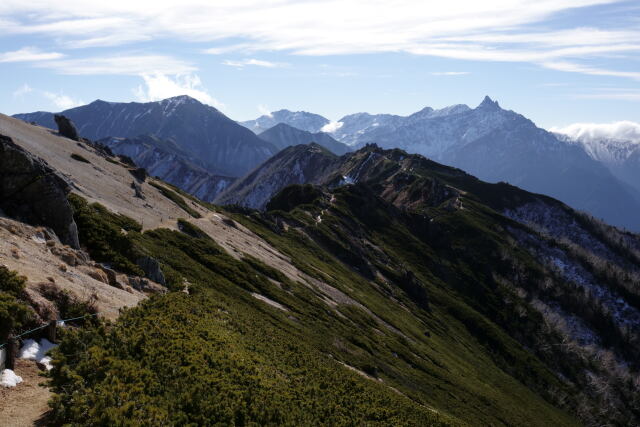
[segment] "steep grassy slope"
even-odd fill
[[[65,333],[52,373],[54,420],[60,423],[106,425],[256,424],[519,425],[633,424],[638,422],[637,322],[640,240],[580,215],[556,201],[508,186],[486,184],[461,172],[400,151],[369,147],[333,161],[318,184],[287,187],[270,200],[267,212],[205,204],[165,184],[146,185],[147,204],[114,211],[117,201],[99,186],[85,186],[89,201],[105,200],[106,208],[72,195],[82,245],[94,258],[126,271],[141,255],[158,259],[171,293],[155,296],[123,314],[118,322]],[[151,230],[126,214],[143,212],[143,207],[156,217]],[[119,177],[116,167],[89,152],[91,163]],[[70,177],[87,165],[59,160],[60,168],[71,164]],[[177,211],[182,220],[164,222]],[[150,204],[162,202],[162,212]]]
[[[53,375],[60,397],[56,407],[61,420],[71,421],[90,408],[96,408],[94,422],[116,422],[124,417],[150,419],[151,414],[140,408],[157,408],[159,420],[171,422],[236,419],[261,422],[313,423],[325,419],[341,424],[373,421],[418,425],[439,420],[429,407],[468,423],[542,425],[551,420],[555,425],[572,424],[571,419],[542,398],[545,390],[566,388],[544,366],[486,318],[461,301],[450,287],[438,281],[426,298],[420,290],[429,276],[416,268],[410,254],[429,250],[385,212],[386,205],[366,211],[391,225],[379,230],[381,237],[390,232],[392,240],[417,246],[388,260],[372,257],[395,282],[385,278],[369,280],[353,268],[356,262],[343,263],[324,247],[292,228],[283,234],[270,230],[270,219],[237,214],[233,217],[291,256],[298,268],[317,278],[317,288],[297,283],[255,259],[235,260],[206,236],[198,238],[184,232],[160,230],[126,234],[139,250],[157,257],[173,280],[171,287],[180,288],[180,276],[189,282],[190,295],[170,294],[132,311],[112,330],[70,338],[63,364]],[[356,212],[347,212],[351,197],[361,197],[354,188],[339,190],[334,203],[346,210],[336,212],[335,221],[360,221]],[[315,239],[328,242],[333,228],[327,212]],[[140,397],[119,396],[120,405],[113,400],[127,389],[143,392],[134,384],[157,383]],[[284,219],[293,223],[311,218],[301,209],[296,209]],[[91,349],[89,359],[73,357],[79,345]],[[251,296],[256,294],[278,304],[279,309]],[[369,379],[352,374],[339,364],[348,365]],[[295,403],[290,400],[288,392],[300,396]],[[190,391],[181,388],[183,375]],[[80,402],[75,397],[78,393],[88,396]],[[263,390],[265,380],[272,391]]]

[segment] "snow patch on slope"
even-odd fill
[[[17,375],[13,371],[9,369],[5,369],[0,376],[0,386],[2,387],[11,388],[16,387],[19,383],[23,382],[23,378]]]
[[[52,360],[50,356],[47,356],[47,352],[58,346],[52,343],[46,339],[42,339],[40,343],[32,339],[27,339],[24,343],[19,353],[18,357],[24,359],[33,360],[45,366],[46,370],[51,370],[53,367],[51,363]]]

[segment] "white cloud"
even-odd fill
[[[541,64],[547,68],[560,71],[579,73],[591,75],[602,76],[622,77],[640,80],[640,71],[621,71],[597,68],[569,62],[545,62]]]
[[[203,86],[199,77],[194,74],[180,74],[172,76],[157,72],[150,74],[141,74],[145,86],[141,85],[134,89],[134,93],[139,100],[143,102],[147,102],[160,100],[175,96],[183,95],[187,95],[204,103],[220,109],[224,108],[224,105],[210,95]]]
[[[13,92],[13,96],[17,98],[25,95],[28,93],[33,92],[33,89],[26,83],[25,83],[19,87]]]
[[[239,44],[234,44],[222,46],[214,47],[202,50],[202,53],[213,55],[219,55],[228,53],[241,51],[246,52],[254,51],[254,47],[252,45],[244,43]]]
[[[231,66],[239,68],[242,68],[246,66],[255,66],[269,68],[277,68],[286,66],[289,64],[281,63],[277,63],[263,60],[253,59],[245,59],[243,60],[226,60],[221,63],[224,65]]]
[[[321,129],[322,132],[330,133],[334,133],[335,132],[342,127],[344,123],[339,121],[338,122],[332,121],[323,126]]]
[[[27,62],[44,61],[62,58],[65,55],[55,52],[43,52],[34,47],[27,47],[14,51],[0,53],[0,62],[4,63],[13,62]]]
[[[449,0],[445,2],[433,2],[409,0],[284,0],[272,1],[250,0],[184,0],[179,3],[171,1],[85,0],[79,8],[76,0],[3,0],[0,5],[0,19],[4,34],[39,34],[53,37],[65,46],[79,47],[112,46],[153,39],[175,39],[200,43],[211,42],[217,44],[204,52],[215,55],[229,52],[282,51],[303,55],[323,55],[386,52],[399,52],[483,61],[509,61],[537,63],[561,62],[577,58],[584,59],[603,58],[613,53],[631,56],[640,52],[640,31],[630,23],[625,29],[623,20],[615,30],[590,27],[554,29],[550,18],[577,8],[616,3],[623,0]],[[632,74],[610,70],[609,76],[636,78]],[[593,74],[594,67],[573,68],[573,72]],[[266,65],[229,61],[231,66]],[[567,67],[556,67],[557,71],[569,71]],[[335,10],[340,11],[338,20]]]
[[[73,98],[61,92],[57,93],[35,89],[26,83],[17,88],[13,93],[14,98],[19,98],[29,94],[31,94],[48,99],[58,110],[63,110],[85,104],[82,100]]]
[[[575,96],[576,98],[591,99],[609,99],[613,100],[634,101],[640,101],[640,91],[628,90],[630,91],[603,91],[598,93],[584,94],[580,94]]]
[[[629,121],[621,121],[607,124],[585,123],[577,123],[564,127],[556,127],[549,129],[553,132],[564,134],[569,136],[573,139],[577,139],[587,142],[594,142],[605,139],[610,139],[628,141],[640,143],[640,123]]]
[[[271,118],[272,117],[273,117],[271,112],[269,108],[267,106],[260,104],[257,107],[260,114]]]
[[[91,57],[78,59],[68,59],[42,62],[35,64],[39,67],[49,68],[54,70],[61,74],[72,75],[142,75],[150,73],[151,69],[155,73],[176,75],[177,74],[185,74],[196,71],[196,67],[186,62],[169,56],[159,55],[145,55],[125,54],[127,55]]]
[[[56,93],[45,91],[41,91],[42,95],[46,98],[50,100],[59,110],[64,110],[86,104],[81,100],[72,98],[66,95],[61,92],[56,94]]]
[[[450,71],[446,71],[448,72],[432,72],[431,75],[438,76],[453,76],[466,75],[470,74],[470,72]]]

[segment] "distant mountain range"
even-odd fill
[[[360,113],[349,115],[324,128],[333,130],[330,134],[337,140],[357,149],[372,142],[383,148],[400,148],[410,153],[421,154],[441,163],[457,167],[489,182],[505,181],[531,191],[549,195],[613,224],[636,230],[640,230],[640,193],[637,164],[638,151],[629,147],[623,156],[626,161],[615,163],[593,154],[585,145],[566,140],[538,127],[522,115],[501,108],[497,102],[487,97],[475,109],[462,104],[436,110],[428,107],[409,116]],[[295,120],[303,122],[306,113],[298,112]],[[260,122],[265,116],[255,121]]]
[[[312,114],[307,123],[317,122],[317,126],[304,126],[303,120],[296,120],[296,114],[274,113],[274,117],[285,117],[293,123],[316,132],[312,133],[283,124],[278,124],[258,136],[227,117],[216,109],[187,96],[180,96],[156,102],[142,103],[115,103],[98,100],[86,105],[60,112],[75,123],[81,136],[98,141],[107,146],[115,153],[129,156],[140,166],[145,168],[152,174],[206,201],[211,201],[238,177],[242,176],[283,148],[293,145],[316,142],[337,154],[343,154],[351,149],[327,134],[316,131],[328,121],[324,119],[319,121]],[[35,112],[13,116],[22,120],[55,129],[54,112]],[[266,125],[268,121],[260,120],[261,124]]]
[[[314,142],[339,155],[371,143],[385,149],[399,148],[411,153],[421,154],[441,163],[459,168],[489,182],[505,181],[529,191],[549,195],[615,225],[640,231],[640,152],[637,145],[610,141],[595,145],[558,136],[538,127],[522,115],[501,108],[498,103],[487,97],[475,109],[460,104],[437,110],[428,107],[408,116],[360,113],[349,115],[334,123],[317,114],[281,110],[238,124],[215,109],[186,96],[181,96],[151,103],[111,103],[99,101],[62,112],[76,123],[80,134],[91,139],[114,138],[109,145],[115,153],[134,153],[134,160],[161,173],[159,177],[207,200],[215,200],[224,189],[226,199],[234,199],[227,188],[234,178],[242,177],[286,147]],[[52,113],[16,114],[19,119],[54,128]],[[145,149],[136,150],[133,146],[140,135],[155,135],[145,139]],[[208,185],[200,184],[207,175],[213,182]]]
[[[640,141],[606,138],[573,138],[569,136],[561,134],[556,134],[557,138],[564,141],[575,144],[580,147],[593,159],[603,164],[620,180],[624,182],[638,191],[640,191]]]

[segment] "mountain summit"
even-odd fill
[[[298,129],[312,133],[320,132],[325,125],[329,124],[329,120],[319,115],[302,111],[293,112],[285,109],[283,109],[260,117],[254,120],[245,121],[239,123],[257,134],[261,133],[278,124],[283,123]]]
[[[186,95],[182,95],[154,102],[142,103],[135,102],[120,103],[97,100],[87,105],[66,110],[61,113],[72,120],[76,125],[81,136],[94,140],[110,137],[134,138],[143,135],[153,135],[164,140],[171,140],[190,156],[192,161],[207,169],[211,173],[229,176],[238,176],[242,175],[277,152],[273,145],[260,139],[254,134],[227,117],[215,108],[204,104]],[[54,127],[53,114],[40,112],[28,114],[19,114],[14,117],[48,127]]]
[[[499,102],[492,100],[488,95],[484,97],[483,101],[479,104],[477,108],[481,108],[486,110],[493,109],[500,109]]]

